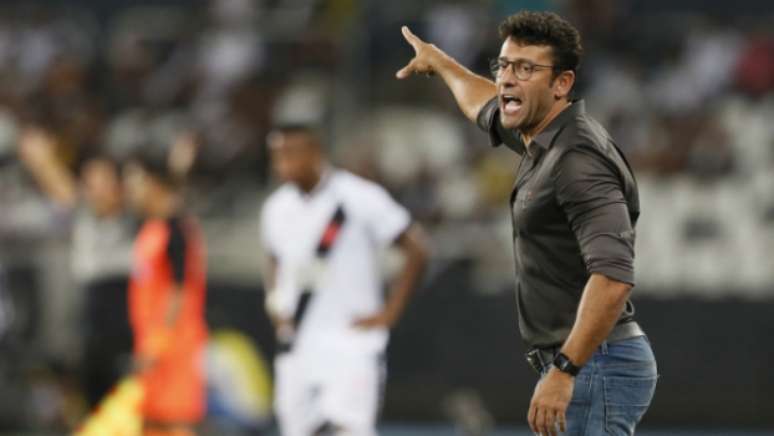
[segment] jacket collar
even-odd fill
[[[585,114],[585,104],[583,100],[574,100],[553,119],[546,128],[533,138],[532,143],[536,144],[545,150],[549,149],[553,143],[557,135],[564,126],[571,120],[575,118],[579,115]]]

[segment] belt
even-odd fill
[[[555,357],[561,348],[561,344],[555,346],[551,346],[531,349],[525,356],[528,363],[537,373],[541,374],[551,366]],[[606,342],[611,343],[646,335],[639,325],[634,321],[628,321],[615,326],[607,337]]]

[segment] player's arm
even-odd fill
[[[54,201],[62,207],[71,209],[76,206],[78,194],[76,181],[74,176],[71,172],[55,155],[55,144],[52,137],[40,129],[31,128],[24,131],[21,136],[18,150],[20,159],[36,180],[43,191]]]
[[[391,327],[400,319],[411,296],[418,283],[425,268],[428,256],[424,235],[419,225],[413,224],[397,238],[395,244],[404,255],[405,260],[402,270],[393,282],[389,295],[382,312],[356,321],[354,325],[360,328]]]
[[[402,34],[415,51],[415,57],[403,68],[396,73],[397,78],[402,79],[409,77],[412,73],[438,74],[443,80],[452,93],[460,109],[468,119],[475,123],[479,113],[486,103],[496,96],[496,86],[492,81],[473,73],[434,45],[425,42],[411,32],[408,27],[402,26]]]
[[[268,213],[269,207],[264,205],[260,221],[260,230],[261,244],[263,248],[260,258],[261,279],[263,284],[264,292],[264,308],[268,317],[274,328],[278,331],[286,326],[290,325],[290,319],[281,315],[280,304],[280,296],[278,288],[279,263],[279,259],[277,254],[271,243],[272,237],[270,213]]]
[[[276,330],[287,325],[290,321],[281,317],[277,308],[277,301],[278,295],[276,294],[277,272],[278,264],[277,259],[273,254],[269,254],[263,263],[262,271],[263,269],[262,277],[265,293],[265,299],[264,303],[267,314]]]

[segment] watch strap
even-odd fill
[[[573,363],[565,354],[560,352],[555,357],[553,363],[554,366],[561,371],[576,377],[582,368]]]

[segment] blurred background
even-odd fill
[[[521,9],[556,10],[580,28],[587,53],[576,92],[629,156],[638,177],[643,212],[638,226],[635,301],[638,319],[650,335],[662,375],[654,403],[644,421],[642,434],[733,434],[774,432],[774,99],[774,6],[768,0],[562,0],[416,1],[333,0],[52,0],[0,2],[0,407],[0,434],[66,434],[87,412],[104,357],[123,336],[122,327],[94,333],[107,300],[98,296],[99,289],[125,286],[129,243],[123,218],[97,219],[87,210],[104,203],[110,218],[110,174],[95,175],[82,165],[90,156],[105,155],[119,161],[149,144],[183,165],[193,160],[187,191],[191,206],[205,225],[209,255],[208,321],[213,335],[208,352],[210,410],[206,434],[269,434],[273,335],[263,310],[257,223],[262,201],[273,187],[265,145],[266,132],[276,122],[309,121],[323,124],[335,163],[384,184],[429,232],[434,256],[424,284],[393,334],[388,357],[389,373],[383,417],[388,429],[405,434],[482,434],[522,430],[535,378],[526,364],[516,326],[508,199],[518,157],[505,149],[489,149],[486,137],[460,115],[451,96],[438,79],[394,80],[394,74],[413,54],[398,31],[404,23],[481,75],[500,49],[495,27],[504,17]]]

